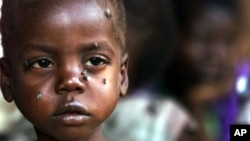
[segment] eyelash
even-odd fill
[[[35,69],[49,68],[53,68],[55,66],[53,62],[49,59],[46,57],[40,57],[38,58],[32,59],[25,61],[25,68],[28,69],[34,68]]]
[[[84,63],[85,66],[96,67],[101,66],[106,64],[110,64],[109,60],[105,57],[99,56],[95,56],[90,58]]]
[[[55,65],[51,60],[46,57],[42,57],[38,58],[32,59],[25,61],[24,65],[25,67],[25,69],[29,69],[34,68],[34,69],[51,68],[55,67]],[[98,56],[93,56],[95,57],[90,57],[85,63],[84,61],[84,66],[91,67],[98,67],[106,64],[110,64],[110,62],[106,57]],[[45,64],[42,64],[43,63]]]

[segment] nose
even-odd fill
[[[73,65],[69,66],[65,68],[62,68],[58,70],[56,83],[55,90],[57,94],[65,94],[69,93],[80,94],[84,93],[85,89],[85,86],[82,80],[81,74],[81,70],[80,67],[77,67]]]
[[[219,62],[225,61],[223,60],[225,59],[227,52],[227,45],[226,47],[225,43],[221,42],[219,42],[215,44],[211,44],[213,45],[209,47],[207,51],[207,55],[210,61],[216,64]]]

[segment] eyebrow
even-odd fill
[[[112,56],[113,54],[114,56],[115,52],[107,42],[102,41],[100,42],[94,42],[81,44],[80,46],[84,48],[80,51],[87,52],[101,51],[105,50],[111,53]],[[33,50],[38,51],[47,52],[55,54],[57,53],[57,49],[50,45],[33,44],[27,44],[29,45],[25,45],[23,49],[21,50],[21,54],[22,53],[28,50]],[[95,43],[99,44],[97,45],[99,46],[95,46]]]
[[[81,46],[84,46],[83,51],[85,52],[89,52],[100,51],[105,50],[109,52],[113,55],[115,54],[115,52],[107,42],[95,42],[91,43],[84,44]],[[99,46],[95,46],[95,43],[99,44],[97,45]]]
[[[49,45],[34,44],[27,44],[29,45],[25,45],[23,49],[21,50],[21,54],[22,53],[28,50],[42,51],[43,52],[56,53],[56,50],[53,46]]]

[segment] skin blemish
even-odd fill
[[[28,61],[25,61],[24,63],[25,69],[28,69],[29,67],[30,66]]]
[[[108,7],[105,11],[105,15],[109,20],[112,16],[111,11]]]
[[[42,97],[42,93],[43,92],[39,91],[37,93],[37,98],[39,101]]]
[[[88,69],[84,69],[82,73],[81,74],[83,79],[87,81],[88,81],[87,70]]]
[[[107,81],[104,77],[103,82],[103,84],[107,84]]]
[[[83,49],[84,52],[93,53],[97,51],[106,52],[111,55],[113,56],[115,54],[115,50],[113,49],[112,48],[107,42],[103,41],[99,42],[95,42],[88,44],[88,43],[83,45],[83,46],[87,46]]]
[[[96,41],[94,44],[95,48],[99,48],[99,45]]]

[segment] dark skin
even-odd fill
[[[22,9],[23,14],[20,17],[19,26],[17,34],[17,43],[11,60],[1,58],[1,86],[5,99],[9,102],[14,101],[23,114],[34,126],[36,130],[38,141],[101,141],[105,140],[101,132],[100,127],[101,123],[110,115],[115,107],[120,96],[124,96],[127,90],[128,85],[127,70],[127,54],[121,51],[120,44],[115,37],[115,32],[112,20],[105,16],[106,7],[98,5],[97,3],[90,1],[84,1],[80,2],[76,0],[55,0],[48,2],[42,2],[28,8]],[[87,71],[88,80],[85,80],[81,73],[85,68]],[[37,92],[42,92],[42,96],[39,100],[37,96]],[[93,44],[98,43],[98,48]],[[106,78],[106,83],[102,82]],[[112,11],[113,7],[109,7]]]

